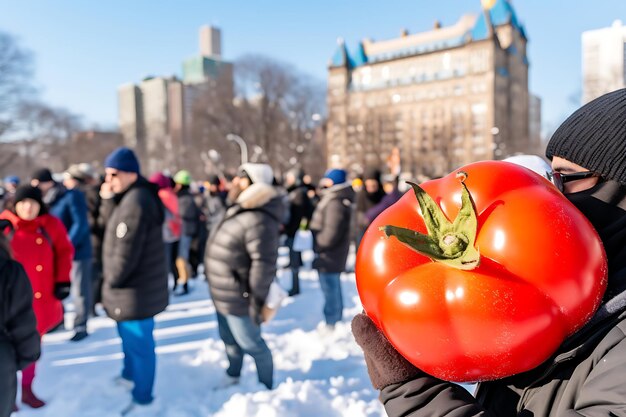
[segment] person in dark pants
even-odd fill
[[[279,192],[272,186],[273,174],[270,165],[249,163],[240,166],[237,185],[231,190],[230,197],[234,204],[228,208],[222,221],[213,227],[207,245],[205,262],[211,297],[216,307],[220,337],[224,343],[229,366],[220,386],[238,383],[245,353],[252,356],[255,362],[259,381],[269,389],[273,389],[273,363],[272,354],[261,334],[261,325],[264,320],[262,312],[272,282],[275,278],[279,239],[279,229],[283,212],[283,206]]]
[[[179,277],[178,284],[182,284],[182,291],[174,294],[179,295],[183,295],[189,293],[188,283],[192,273],[190,262],[190,253],[192,242],[199,232],[200,226],[200,219],[202,214],[196,204],[193,196],[190,191],[191,180],[191,176],[189,172],[185,170],[180,170],[174,177],[175,186],[174,191],[176,192],[178,199],[179,214],[182,221],[182,228],[178,248],[178,253],[175,261]]]
[[[75,310],[74,329],[75,335],[70,339],[76,342],[82,340],[88,336],[87,327],[87,320],[92,308],[92,278],[91,274],[92,252],[89,223],[87,216],[87,204],[83,192],[78,189],[79,181],[69,172],[64,173],[64,185],[54,182],[51,173],[48,169],[39,169],[33,176],[31,185],[38,187],[42,191],[44,198],[44,202],[48,205],[50,213],[61,220],[66,228],[75,250],[71,276],[71,294]]]
[[[124,355],[123,369],[119,381],[133,385],[131,403],[124,409],[123,414],[152,403],[156,364],[155,344],[153,335],[154,316],[165,309],[169,300],[167,269],[164,253],[165,249],[162,232],[162,225],[165,217],[163,206],[158,195],[158,188],[140,175],[139,161],[131,149],[122,147],[112,152],[105,161],[105,180],[115,195],[109,202],[114,205],[105,233],[103,247],[104,280],[102,297],[103,305],[108,315],[116,321]]]
[[[313,235],[315,258],[312,266],[318,270],[320,284],[325,300],[323,312],[327,331],[333,331],[337,322],[342,319],[343,311],[343,302],[341,286],[341,273],[345,271],[346,262],[350,245],[350,230],[351,218],[353,210],[354,192],[351,185],[347,180],[346,170],[334,169],[327,172],[321,182],[322,189],[320,192],[321,198],[315,209],[310,224],[310,229]]]
[[[599,309],[580,330],[568,337],[547,361],[532,370],[498,380],[479,383],[475,397],[458,385],[435,378],[418,369],[401,356],[365,314],[358,314],[351,323],[354,337],[363,350],[372,385],[380,391],[380,397],[389,417],[410,416],[541,416],[550,417],[573,416],[625,416],[626,404],[626,385],[623,378],[626,373],[626,140],[626,88],[602,96],[586,104],[571,115],[554,133],[547,146],[546,155],[552,162],[552,177],[556,186],[589,220],[599,234],[608,258],[608,285]]]
[[[287,172],[285,179],[285,186],[288,192],[289,210],[289,219],[288,223],[284,225],[284,232],[287,238],[286,245],[289,249],[290,268],[292,276],[292,286],[289,292],[289,296],[294,296],[300,293],[299,276],[299,270],[302,264],[301,252],[294,250],[293,246],[296,234],[300,228],[303,220],[310,220],[313,210],[313,206],[307,194],[308,189],[303,182],[304,172],[299,168],[295,168]]]
[[[36,327],[37,323],[32,304],[33,292],[30,282],[22,266],[13,259],[11,249],[6,234],[10,236],[12,232],[12,226],[9,220],[0,220],[0,307],[0,361],[0,417],[7,417],[14,411],[18,411],[15,403],[17,388],[17,380],[16,373],[37,360],[40,355],[40,337]]]

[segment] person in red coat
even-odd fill
[[[74,251],[64,226],[60,220],[48,214],[39,189],[26,184],[18,188],[15,194],[14,208],[0,212],[0,219],[6,219],[12,223],[14,230],[11,240],[11,247],[14,253],[15,260],[22,264],[33,289],[33,307],[37,322],[37,330],[42,336],[63,321],[63,309],[61,301],[69,295],[70,283],[70,273]],[[45,403],[34,395],[32,385],[35,375],[35,362],[22,370],[22,402],[34,408],[42,407]]]

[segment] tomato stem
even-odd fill
[[[427,256],[434,261],[441,262],[453,267],[464,270],[470,270],[476,268],[480,262],[480,255],[478,250],[475,246],[475,241],[478,224],[476,212],[472,198],[465,184],[468,174],[460,170],[455,176],[460,180],[462,189],[461,202],[461,208],[454,222],[449,221],[437,203],[417,184],[409,182],[415,193],[428,233],[424,234],[410,229],[389,225],[380,228],[387,238],[394,236],[402,243],[421,254]]]

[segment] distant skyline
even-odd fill
[[[337,45],[337,38],[343,38],[351,48],[362,38],[385,39],[397,37],[403,28],[413,33],[431,30],[436,20],[447,26],[455,23],[464,13],[480,13],[480,0],[440,0],[436,2],[393,0],[382,2],[371,0],[352,0],[305,2],[280,0],[261,2],[250,0],[236,2],[189,0],[183,2],[144,0],[95,2],[31,0],[27,2],[6,2],[0,15],[0,29],[16,36],[23,47],[35,54],[35,79],[44,101],[82,115],[89,126],[95,123],[103,127],[117,127],[117,87],[128,82],[137,82],[147,75],[181,75],[183,60],[199,53],[198,33],[201,26],[207,24],[218,26],[222,31],[222,55],[225,60],[234,61],[245,53],[262,54],[290,64],[325,83],[327,65]],[[561,0],[516,0],[512,3],[529,36],[528,54],[530,61],[530,91],[543,99],[543,129],[551,131],[578,106],[582,88],[581,61],[581,36],[583,31],[610,26],[616,18],[626,22],[626,3],[622,0],[587,0],[576,2]]]

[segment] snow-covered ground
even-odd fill
[[[154,404],[147,409],[134,412],[132,416],[203,417],[269,417],[280,416],[317,417],[321,416],[370,417],[386,416],[377,398],[378,392],[371,387],[362,353],[354,341],[350,329],[350,319],[361,310],[353,273],[344,274],[342,279],[345,305],[344,321],[338,324],[334,334],[326,335],[317,329],[322,319],[323,299],[315,271],[306,268],[301,273],[302,294],[287,300],[272,322],[263,326],[263,333],[274,356],[275,370],[275,389],[268,391],[258,383],[253,361],[246,356],[241,384],[226,389],[214,390],[227,364],[223,346],[218,335],[215,310],[209,298],[206,282],[198,279],[193,281],[193,291],[187,296],[173,297],[167,310],[156,317],[157,369]],[[38,363],[38,375],[35,381],[35,392],[48,402],[46,407],[35,411],[20,404],[19,417],[94,417],[117,416],[130,401],[129,391],[112,383],[121,370],[121,347],[114,322],[103,316],[89,321],[90,337],[78,343],[69,342],[72,332],[62,331],[44,336],[42,359]],[[279,277],[285,288],[290,288],[290,272],[281,270]],[[281,248],[281,263],[286,261],[285,248]],[[72,316],[70,311],[65,320],[70,324]]]

